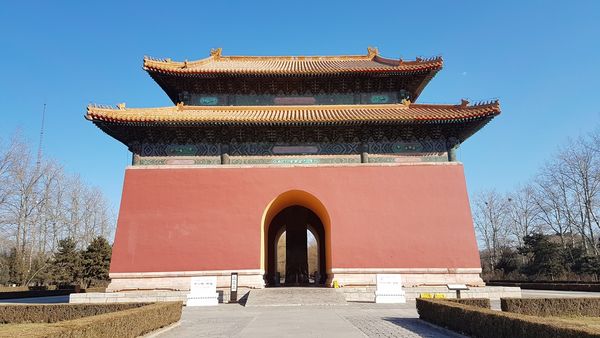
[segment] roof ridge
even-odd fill
[[[187,105],[180,104],[176,105],[157,107],[137,107],[131,108],[122,103],[115,105],[110,105],[90,103],[87,107],[88,111],[93,110],[103,110],[124,111],[159,110],[178,110],[182,111],[191,110],[224,111],[233,110],[286,110],[309,109],[333,110],[340,109],[398,109],[396,108],[406,109],[410,106],[401,103],[387,104],[351,104],[309,105],[264,105],[228,106],[209,106]]]
[[[245,60],[249,61],[264,60],[308,61],[331,60],[341,61],[350,60],[370,60],[383,64],[395,66],[404,63],[422,63],[443,62],[442,56],[436,56],[425,58],[417,57],[413,60],[407,60],[382,57],[379,53],[378,49],[373,47],[368,47],[367,54],[352,54],[330,55],[226,55],[222,55],[222,48],[212,49],[208,57],[190,61],[186,60],[182,61],[175,61],[170,58],[160,58],[148,56],[144,56],[144,66],[151,63],[160,63],[173,66],[198,65],[212,60],[217,61],[241,61]]]
[[[450,107],[463,108],[480,108],[486,106],[499,106],[499,100],[495,99],[480,101],[476,101],[472,103],[466,99],[461,99],[461,103],[457,104],[446,104],[424,103],[411,103],[411,106],[427,108],[430,107],[445,107],[452,108]]]

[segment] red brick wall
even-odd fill
[[[141,272],[260,269],[261,223],[266,206],[276,197],[289,190],[303,190],[317,197],[326,208],[331,220],[331,255],[332,268],[479,268],[480,264],[467,196],[463,167],[457,164],[420,164],[383,166],[369,165],[352,166],[310,167],[215,168],[127,169],[110,272]]]

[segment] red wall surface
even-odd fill
[[[199,168],[127,169],[110,272],[152,272],[261,269],[261,224],[263,215],[270,202],[279,195],[291,190],[302,190],[315,196],[326,208],[330,218],[331,258],[331,268],[480,268],[479,256],[471,217],[462,164],[381,165],[314,167]]]

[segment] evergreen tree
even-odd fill
[[[9,255],[6,253],[2,253],[0,256],[0,285],[5,285],[9,284],[10,278],[9,271],[10,273],[9,262]]]
[[[32,256],[31,271],[28,282],[40,286],[44,285],[48,283],[50,277],[51,271],[50,272],[51,261],[48,256],[39,253]]]
[[[523,268],[523,272],[527,275],[538,279],[548,277],[552,280],[565,274],[566,270],[564,256],[559,244],[555,243],[550,240],[550,236],[539,233],[535,233],[524,237],[524,246],[518,249],[520,253],[531,257],[528,264]]]
[[[23,274],[23,262],[16,248],[14,247],[11,249],[7,259],[8,263],[9,275],[9,283],[12,284],[22,285],[24,283]]]
[[[580,276],[590,276],[597,280],[600,273],[600,257],[588,255],[585,254],[583,248],[578,248],[577,253],[574,260],[570,265],[571,271],[575,273]]]
[[[67,238],[59,241],[58,249],[53,258],[52,263],[53,278],[56,284],[61,285],[76,285],[81,282],[82,272],[82,260],[81,253],[77,250],[75,241],[71,238]]]
[[[83,252],[83,266],[84,280],[87,286],[104,282],[109,280],[109,268],[112,250],[111,246],[105,238],[99,236],[93,239],[88,246],[85,252]]]
[[[507,275],[519,270],[522,267],[521,258],[517,252],[509,247],[504,247],[501,252],[496,268],[502,272],[504,277],[508,276]]]

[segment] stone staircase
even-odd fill
[[[291,306],[314,305],[347,305],[345,294],[333,288],[299,287],[278,287],[276,288],[255,289],[250,291],[245,305],[246,307],[273,306]]]

